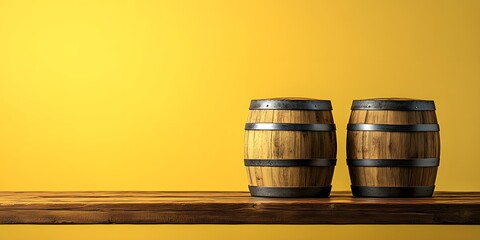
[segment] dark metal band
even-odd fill
[[[404,100],[406,101],[398,100],[376,100],[370,99],[372,100],[354,100],[351,109],[354,110],[388,110],[411,111],[423,111],[430,110],[432,111],[436,109],[435,106],[434,101],[428,100]]]
[[[439,166],[439,158],[413,158],[411,159],[347,159],[347,165],[351,166],[360,167],[432,167]]]
[[[294,198],[318,197],[329,197],[331,190],[331,186],[313,187],[263,187],[253,186],[249,185],[249,189],[252,197],[271,197]]]
[[[419,197],[431,197],[433,194],[435,186],[424,186],[402,187],[377,187],[359,186],[355,186],[351,185],[352,193],[355,197],[378,197],[380,198],[385,197],[398,198]]]
[[[270,130],[293,131],[334,131],[337,129],[336,128],[335,124],[303,124],[283,123],[246,123],[245,128],[245,130]]]
[[[322,167],[335,166],[337,160],[335,159],[244,159],[244,162],[245,166],[259,166],[278,167],[282,167],[303,166],[313,166]]]
[[[267,99],[263,100],[252,100],[250,106],[249,110],[309,110],[324,111],[328,111],[332,110],[331,101],[327,100],[290,100],[282,99],[284,100],[276,99]]]
[[[349,124],[348,123],[347,130],[354,131],[374,131],[397,132],[435,132],[439,131],[439,125],[437,124],[424,124],[402,125],[379,124],[378,124]]]

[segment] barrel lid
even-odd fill
[[[252,100],[250,106],[249,110],[314,110],[318,111],[325,110],[332,110],[331,100],[321,100],[305,98],[273,98],[271,99],[260,99]]]
[[[389,110],[410,111],[415,111],[436,110],[435,105],[433,100],[421,100],[417,99],[397,98],[375,98],[377,99],[372,99],[354,100],[351,109],[354,110]]]

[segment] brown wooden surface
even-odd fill
[[[244,155],[245,159],[256,159],[263,160],[274,159],[278,160],[285,159],[308,159],[317,158],[336,159],[337,148],[336,143],[336,135],[335,131],[316,132],[302,131],[277,131],[245,130],[245,136]],[[246,167],[249,184],[253,186],[272,187],[303,187],[330,186],[332,181],[335,166],[323,167],[302,166],[296,167],[258,167],[248,166]],[[247,121],[247,123],[286,123],[319,124],[334,124],[333,116],[331,111],[313,111],[291,110],[250,110]]]
[[[480,224],[480,192],[436,192],[432,198],[403,199],[352,198],[350,192],[333,192],[330,198],[298,199],[253,198],[246,192],[0,192],[0,224],[166,224]]]
[[[439,132],[394,132],[372,131],[347,131],[347,158],[357,161],[362,161],[362,159],[404,159],[406,160],[414,158],[440,158],[440,136]],[[438,167],[361,167],[349,166],[349,169],[352,185],[361,186],[400,187],[411,186],[434,186]],[[437,123],[435,111],[402,111],[380,110],[352,110],[349,122],[351,124],[397,124],[401,125],[416,124],[433,124]]]

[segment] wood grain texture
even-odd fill
[[[399,199],[395,198],[352,198],[350,192],[333,192],[330,198],[287,199],[250,197],[247,192],[0,192],[0,224],[7,224],[476,224],[480,224],[480,192],[436,192],[432,198]]]
[[[334,170],[334,166],[328,167],[257,167],[249,166],[247,169],[247,174],[251,185],[256,186],[288,187],[297,187],[320,186],[330,186],[333,176]],[[281,177],[273,177],[275,176],[283,176]],[[302,176],[301,178],[297,176]],[[262,176],[264,177],[257,177]]]
[[[276,159],[313,159],[317,158],[324,159],[336,159],[336,135],[335,131],[320,132],[300,131],[271,131],[245,130],[245,140],[244,155],[245,159],[257,159],[261,160]],[[334,167],[264,167],[246,167],[248,179],[251,186],[273,187],[298,187],[321,186],[330,186],[333,177]],[[309,124],[334,124],[333,116],[331,111],[276,110],[251,110],[246,123],[286,123]]]
[[[391,132],[369,131],[348,131],[347,136],[347,158],[360,160],[363,159],[397,159],[440,158],[440,137],[439,132]],[[352,184],[356,186],[393,187],[418,186],[434,186],[438,167],[363,167],[349,166],[350,177]],[[435,111],[403,111],[381,110],[352,110],[349,123],[352,124],[395,124],[401,125],[420,124],[436,124],[437,122]]]
[[[321,123],[330,124],[334,124],[333,116],[331,111],[311,111],[289,110],[250,110],[250,113],[247,119],[247,123],[299,123],[312,124]]]

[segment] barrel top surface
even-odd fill
[[[373,98],[375,99],[370,99],[354,100],[351,109],[354,110],[387,110],[410,111],[432,111],[436,109],[435,105],[433,100],[407,99],[409,98]]]
[[[304,98],[292,97],[287,98],[282,98],[260,99],[256,99],[252,100],[250,106],[249,110],[303,110],[324,111],[328,111],[332,110],[331,100],[323,100]]]

